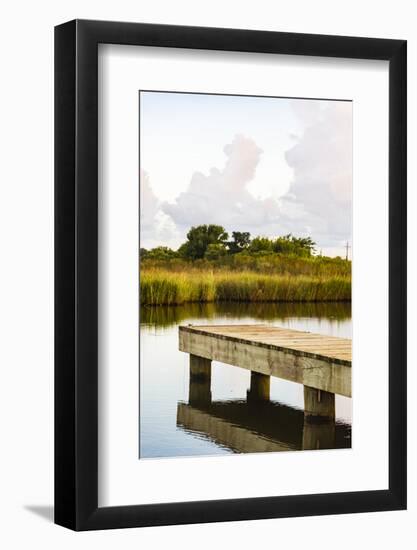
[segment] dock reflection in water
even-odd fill
[[[351,447],[351,426],[341,422],[311,420],[305,417],[303,411],[274,401],[262,399],[252,396],[248,390],[247,400],[212,401],[210,387],[198,380],[190,379],[189,403],[179,402],[177,408],[177,426],[198,437],[206,438],[214,443],[225,447],[236,453],[272,452],[321,449],[347,448]]]
[[[305,448],[326,448],[334,433],[335,443],[332,447],[350,447],[351,399],[336,395],[336,422],[335,426],[309,426],[304,430],[304,398],[302,385],[271,377],[268,402],[252,404],[247,399],[247,393],[252,384],[251,373],[247,370],[213,361],[209,399],[198,397],[198,389],[192,382],[190,391],[190,374],[189,355],[178,350],[178,325],[199,324],[263,324],[347,338],[351,338],[351,317],[350,304],[339,303],[307,304],[265,304],[261,303],[247,304],[222,303],[218,304],[192,304],[181,306],[142,308],[140,319],[140,388],[139,459],[225,455],[240,452],[263,452],[267,449],[298,450]],[[326,439],[323,435],[326,429],[332,433]],[[313,434],[321,432],[320,438]]]

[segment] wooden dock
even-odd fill
[[[209,398],[212,360],[240,367],[251,371],[251,387],[247,398],[269,399],[270,376],[274,376],[304,385],[304,411],[307,416],[335,418],[335,394],[351,397],[351,340],[283,328],[261,325],[220,325],[212,326],[190,325],[179,327],[179,349],[190,354],[190,380],[200,380],[200,384],[193,384],[194,390]]]

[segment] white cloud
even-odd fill
[[[262,151],[253,140],[238,134],[230,144],[223,148],[227,158],[223,171],[213,167],[208,175],[194,173],[187,190],[179,194],[174,203],[162,203],[162,210],[170,216],[178,226],[187,228],[191,226],[206,223],[214,223],[222,225],[228,229],[264,231],[265,227],[278,222],[279,214],[279,206],[277,201],[272,198],[255,198],[248,189],[248,185],[254,178],[256,169],[261,158]]]
[[[140,232],[141,246],[148,247],[153,247],[161,245],[171,245],[176,246],[179,238],[177,229],[172,219],[161,210],[161,203],[154,193],[150,183],[150,179],[148,174],[142,170],[140,174]]]
[[[149,175],[145,171],[141,170],[140,175],[140,211],[141,229],[144,230],[152,229],[154,227],[155,217],[159,209],[160,203],[158,199],[155,195],[151,187]]]
[[[352,135],[351,103],[294,100],[290,103],[299,122],[299,131],[289,137],[294,144],[284,153],[289,172],[278,170],[278,164],[266,162],[268,175],[282,192],[268,196],[255,194],[259,168],[263,165],[263,152],[252,138],[237,134],[231,143],[223,147],[226,158],[223,168],[210,168],[208,175],[195,171],[185,190],[179,193],[173,202],[158,200],[152,189],[147,174],[141,172],[141,240],[146,247],[164,244],[175,248],[184,241],[186,233],[191,226],[210,223],[222,225],[228,230],[250,231],[252,235],[276,236],[289,233],[299,236],[311,236],[318,244],[318,248],[341,250],[345,241],[351,239]],[[286,180],[284,185],[280,185],[282,177]],[[292,176],[288,189],[288,176]]]
[[[335,246],[351,238],[352,170],[352,121],[351,102],[328,102],[324,108],[310,110],[307,104],[304,110],[299,110],[297,114],[303,118],[306,125],[304,134],[293,147],[286,152],[286,159],[294,174],[288,193],[282,200],[283,213],[290,218],[297,212],[294,220],[299,232],[303,232],[303,228],[309,227],[313,237],[323,246]]]

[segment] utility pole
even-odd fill
[[[346,261],[348,261],[349,257],[349,248],[351,248],[348,241],[346,243]]]

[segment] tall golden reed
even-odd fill
[[[208,271],[198,270],[175,272],[158,268],[142,269],[140,280],[140,301],[142,305],[177,305],[190,302],[236,301],[247,302],[292,302],[341,301],[351,301],[351,277],[346,275],[331,275],[327,276],[264,274],[247,271]]]

